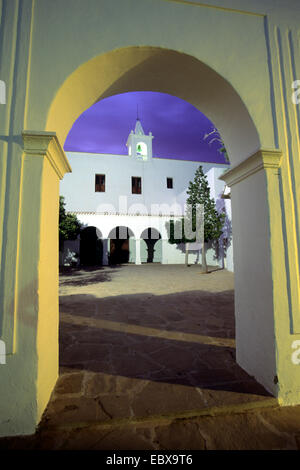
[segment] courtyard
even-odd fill
[[[29,437],[0,439],[0,448],[69,449],[219,449],[296,448],[299,443],[299,425],[300,407],[279,409],[276,399],[235,363],[234,314],[234,273],[212,268],[208,274],[201,274],[200,266],[146,264],[141,266],[127,265],[98,268],[66,268],[60,278],[60,375],[36,434]]]
[[[123,421],[198,412],[215,407],[270,402],[270,396],[259,384],[235,363],[233,274],[222,270],[203,275],[199,266],[146,264],[141,266],[123,265],[96,270],[74,271],[61,276],[60,293],[60,377],[45,416],[49,424],[57,424],[57,420],[70,423]]]

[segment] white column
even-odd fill
[[[140,246],[140,239],[136,239],[136,253],[135,264],[137,265],[141,265],[141,261]]]
[[[167,256],[168,250],[168,240],[164,239],[162,239],[162,264],[168,264],[168,260]]]
[[[233,232],[235,256],[235,308],[236,330],[236,362],[282,402],[293,404],[299,403],[299,389],[300,383],[299,372],[294,370],[290,355],[292,342],[290,332],[288,302],[284,296],[283,277],[284,265],[281,259],[283,242],[281,235],[281,206],[278,170],[282,156],[279,150],[261,150],[220,177],[231,187],[232,194]]]
[[[102,264],[105,266],[109,265],[108,264],[108,250],[109,240],[107,239],[103,239],[103,253]]]

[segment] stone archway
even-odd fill
[[[162,239],[161,235],[157,229],[152,227],[147,227],[149,228],[144,229],[140,236],[141,242],[143,242],[143,246],[141,248],[141,261],[148,263],[162,263]]]
[[[209,66],[191,56],[170,50],[150,47],[132,47],[114,51],[91,60],[77,69],[64,83],[51,105],[47,119],[46,129],[55,129],[62,143],[73,121],[84,109],[98,100],[116,93],[145,89],[173,94],[191,103],[209,117],[219,130],[227,148],[231,163],[236,169],[226,176],[228,184],[232,185],[233,227],[235,249],[236,297],[237,313],[237,361],[272,393],[276,393],[273,379],[276,374],[275,349],[272,329],[257,318],[256,324],[251,321],[253,343],[249,337],[249,316],[253,310],[255,296],[264,302],[257,308],[272,312],[273,302],[270,292],[272,282],[268,251],[265,244],[269,227],[266,223],[268,210],[267,194],[264,176],[252,176],[253,182],[247,181],[249,187],[245,184],[234,185],[236,178],[232,181],[230,176],[238,173],[237,180],[242,180],[249,174],[255,174],[260,169],[279,167],[280,152],[260,151],[260,141],[258,132],[244,103],[232,86]],[[270,353],[268,367],[272,381],[265,376],[265,355],[259,360],[251,358],[248,348],[256,354],[263,347],[257,336],[256,328],[260,333],[264,344]],[[265,265],[266,272],[259,282],[253,282],[252,274],[262,261]],[[249,237],[254,225],[260,226],[264,233],[262,237]],[[258,192],[267,205],[261,205],[261,214],[256,208]],[[83,97],[74,103],[73,94]],[[188,83],[183,79],[188,69],[189,79]],[[99,77],[95,83],[94,76]],[[241,208],[247,206],[246,212]],[[251,207],[256,209],[251,213]],[[268,296],[263,295],[267,290]]]
[[[33,343],[33,352],[25,357],[26,365],[31,371],[30,377],[26,377],[19,371],[21,357],[15,354],[9,376],[4,377],[4,389],[8,397],[20,381],[28,390],[25,409],[23,395],[14,396],[14,402],[24,410],[26,424],[19,423],[17,429],[22,428],[25,433],[33,431],[48,401],[57,377],[58,367],[58,318],[57,287],[58,275],[56,262],[58,247],[56,239],[58,202],[58,180],[70,169],[62,147],[68,131],[79,114],[99,99],[118,93],[135,90],[159,91],[175,95],[189,102],[207,115],[220,130],[234,168],[223,177],[232,188],[233,226],[235,249],[236,297],[236,320],[237,362],[273,394],[285,400],[298,400],[289,381],[285,386],[284,360],[278,361],[279,336],[275,327],[275,314],[279,309],[276,288],[278,284],[278,272],[282,255],[276,251],[282,244],[282,236],[277,230],[278,208],[280,204],[280,192],[278,174],[281,158],[281,151],[261,149],[259,134],[243,101],[232,85],[211,67],[194,57],[177,51],[155,47],[129,47],[107,53],[86,62],[73,72],[62,84],[51,104],[43,131],[23,131],[24,158],[19,256],[23,264],[19,269],[20,298],[16,304],[24,306],[25,312],[21,345]],[[15,324],[3,327],[12,353],[15,353]],[[12,403],[7,409],[7,417],[12,413]],[[29,265],[31,274],[29,282],[26,269]],[[31,202],[33,192],[35,208],[33,212]],[[51,187],[52,199],[47,196]],[[34,229],[35,237],[30,236]],[[34,246],[34,251],[27,249]]]
[[[58,91],[50,106],[45,125],[45,131],[55,131],[61,143],[63,144],[72,125],[79,115],[94,103],[104,98],[117,94],[132,91],[157,91],[174,95],[190,103],[203,112],[216,126],[221,134],[230,155],[231,164],[237,165],[260,148],[260,137],[245,104],[229,82],[207,65],[194,57],[177,51],[154,47],[129,47],[112,51],[97,57],[83,64],[69,76]],[[74,100],[74,96],[80,96],[80,99]],[[188,72],[189,81],[185,80]]]
[[[270,194],[279,202],[279,187],[274,170],[280,168],[281,152],[261,149],[259,134],[246,106],[234,87],[211,67],[192,56],[172,50],[150,47],[130,47],[113,51],[93,59],[79,67],[63,84],[52,103],[47,118],[46,129],[55,129],[59,138],[63,142],[73,122],[83,110],[98,100],[113,94],[136,90],[160,91],[175,95],[191,103],[211,119],[219,130],[225,143],[233,169],[224,178],[232,188],[233,226],[233,238],[235,247],[234,262],[237,282],[235,291],[236,321],[237,362],[272,393],[277,394],[278,388],[274,380],[276,373],[276,343],[274,339],[271,250],[268,245],[269,233],[271,229],[270,212]],[[268,312],[270,322],[262,322],[261,317],[253,316],[253,312]],[[265,266],[261,277],[257,275],[257,268],[260,264]],[[82,98],[74,103],[73,94]],[[260,233],[253,231],[253,227],[260,227]],[[257,208],[258,195],[262,204]],[[189,81],[184,80],[188,71]]]

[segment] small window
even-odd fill
[[[168,176],[167,181],[167,188],[169,189],[173,189],[173,178],[169,178]]]
[[[105,175],[101,174],[96,174],[95,177],[95,192],[105,192]]]
[[[141,177],[132,177],[132,194],[141,194]]]

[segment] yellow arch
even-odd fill
[[[82,112],[99,100],[116,94],[133,91],[154,91],[167,93],[178,97],[192,104],[212,120],[222,135],[231,158],[232,163],[237,164],[260,148],[260,141],[258,133],[251,117],[245,105],[239,95],[227,81],[210,67],[192,56],[176,51],[162,48],[145,46],[121,48],[98,56],[88,61],[75,70],[65,81],[57,93],[52,103],[47,118],[46,131],[56,131],[59,138],[63,144],[72,125]]]

